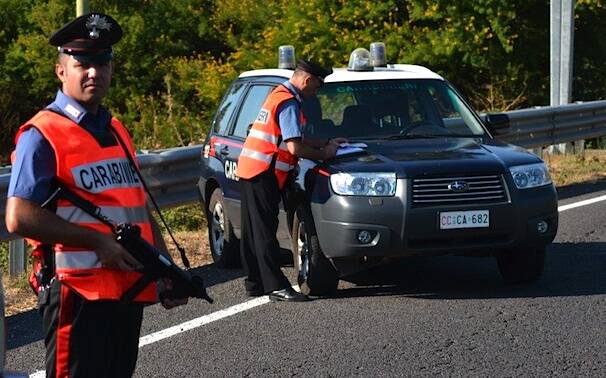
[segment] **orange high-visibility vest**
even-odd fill
[[[142,238],[154,245],[151,225],[146,204],[146,196],[139,178],[119,143],[113,146],[101,147],[95,138],[86,130],[68,118],[50,111],[41,111],[19,128],[15,141],[16,144],[22,133],[32,127],[37,128],[54,149],[56,161],[56,177],[63,185],[100,208],[101,213],[117,223],[131,223],[140,226]],[[139,273],[103,268],[95,252],[82,247],[72,247],[56,244],[54,248],[55,257],[56,277],[88,300],[118,299],[143,275]],[[60,199],[57,203],[56,214],[67,221],[105,233],[112,233],[108,226],[90,216],[70,202]],[[148,286],[134,299],[138,302],[153,302],[157,301],[156,286],[154,282]],[[130,143],[130,136],[121,123],[113,117],[110,123],[124,142]],[[128,144],[129,152],[134,157],[134,147]]]
[[[275,167],[274,172],[278,181],[279,189],[283,188],[288,176],[288,172],[296,166],[297,158],[288,151],[286,144],[282,139],[281,131],[276,117],[279,106],[286,101],[295,97],[284,85],[278,85],[270,94],[264,103],[246,139],[239,157],[236,172],[237,176],[244,179],[250,179],[268,170],[275,158]],[[305,119],[301,111],[300,118],[301,124],[305,124]]]

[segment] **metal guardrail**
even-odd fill
[[[194,202],[197,198],[196,186],[199,175],[199,168],[202,145],[197,145],[158,151],[144,152],[137,155],[140,163],[143,176],[152,194],[161,208],[168,208],[188,203]],[[10,168],[0,168],[0,240],[12,240],[20,237],[8,234],[4,221],[6,198],[10,177]]]
[[[583,103],[562,105],[555,107],[547,107],[506,112],[509,117],[511,126],[510,130],[507,134],[498,136],[498,139],[527,148],[541,147],[561,143],[593,138],[606,135],[606,100]]]
[[[511,127],[507,134],[499,135],[498,139],[527,148],[532,148],[602,136],[606,134],[606,101],[595,101],[585,103],[511,111],[505,113],[509,116]],[[138,155],[144,177],[160,207],[165,208],[195,202],[198,198],[196,186],[200,170],[199,167],[202,145],[142,153]],[[5,227],[4,220],[7,190],[10,176],[10,168],[0,168],[0,240],[8,240],[17,239],[17,236],[8,234]]]

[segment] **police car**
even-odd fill
[[[547,245],[554,239],[558,226],[557,195],[546,166],[539,157],[521,148],[501,142],[493,136],[508,131],[509,123],[507,114],[490,114],[481,118],[448,81],[425,67],[402,64],[384,64],[384,50],[371,46],[371,50],[357,49],[352,52],[348,68],[335,68],[315,99],[306,100],[303,106],[307,121],[303,134],[313,138],[346,137],[349,141],[334,159],[324,162],[301,161],[295,175],[284,195],[278,237],[282,249],[291,251],[301,290],[307,294],[328,294],[336,289],[339,278],[393,258],[448,254],[495,257],[505,282],[524,283],[536,281],[542,274]],[[237,265],[239,257],[240,199],[238,178],[235,174],[238,157],[250,126],[272,88],[291,77],[293,70],[278,68],[244,72],[231,84],[219,106],[203,149],[199,194],[207,213],[211,252],[216,264],[224,267]]]

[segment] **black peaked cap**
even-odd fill
[[[59,51],[72,55],[80,55],[95,54],[107,50],[111,50],[111,46],[119,41],[123,34],[121,27],[115,19],[108,15],[96,12],[83,15],[76,18],[63,26],[52,34],[49,40],[50,45],[59,46]]]
[[[296,69],[304,71],[319,78],[323,82],[325,77],[333,73],[332,68],[325,68],[318,64],[309,60],[299,59]]]

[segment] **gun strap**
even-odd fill
[[[128,303],[132,302],[135,298],[140,293],[151,283],[157,280],[159,278],[148,274],[144,274],[141,278],[134,283],[126,292],[125,291],[119,300],[123,303]]]
[[[145,190],[152,202],[163,224],[180,254],[181,259],[185,267],[188,269],[190,268],[190,263],[186,256],[185,251],[178,243],[172,233],[164,218],[156,201],[152,195],[139,169],[126,145],[122,139],[117,131],[110,124],[110,128],[113,133],[124,151],[129,161],[133,167],[137,174]]]
[[[116,226],[112,220],[104,215],[99,207],[84,198],[73,192],[59,182],[57,182],[58,186],[48,199],[42,204],[41,208],[48,208],[50,204],[54,204],[56,199],[61,198],[70,202],[91,216],[109,227],[113,233],[115,230]]]

